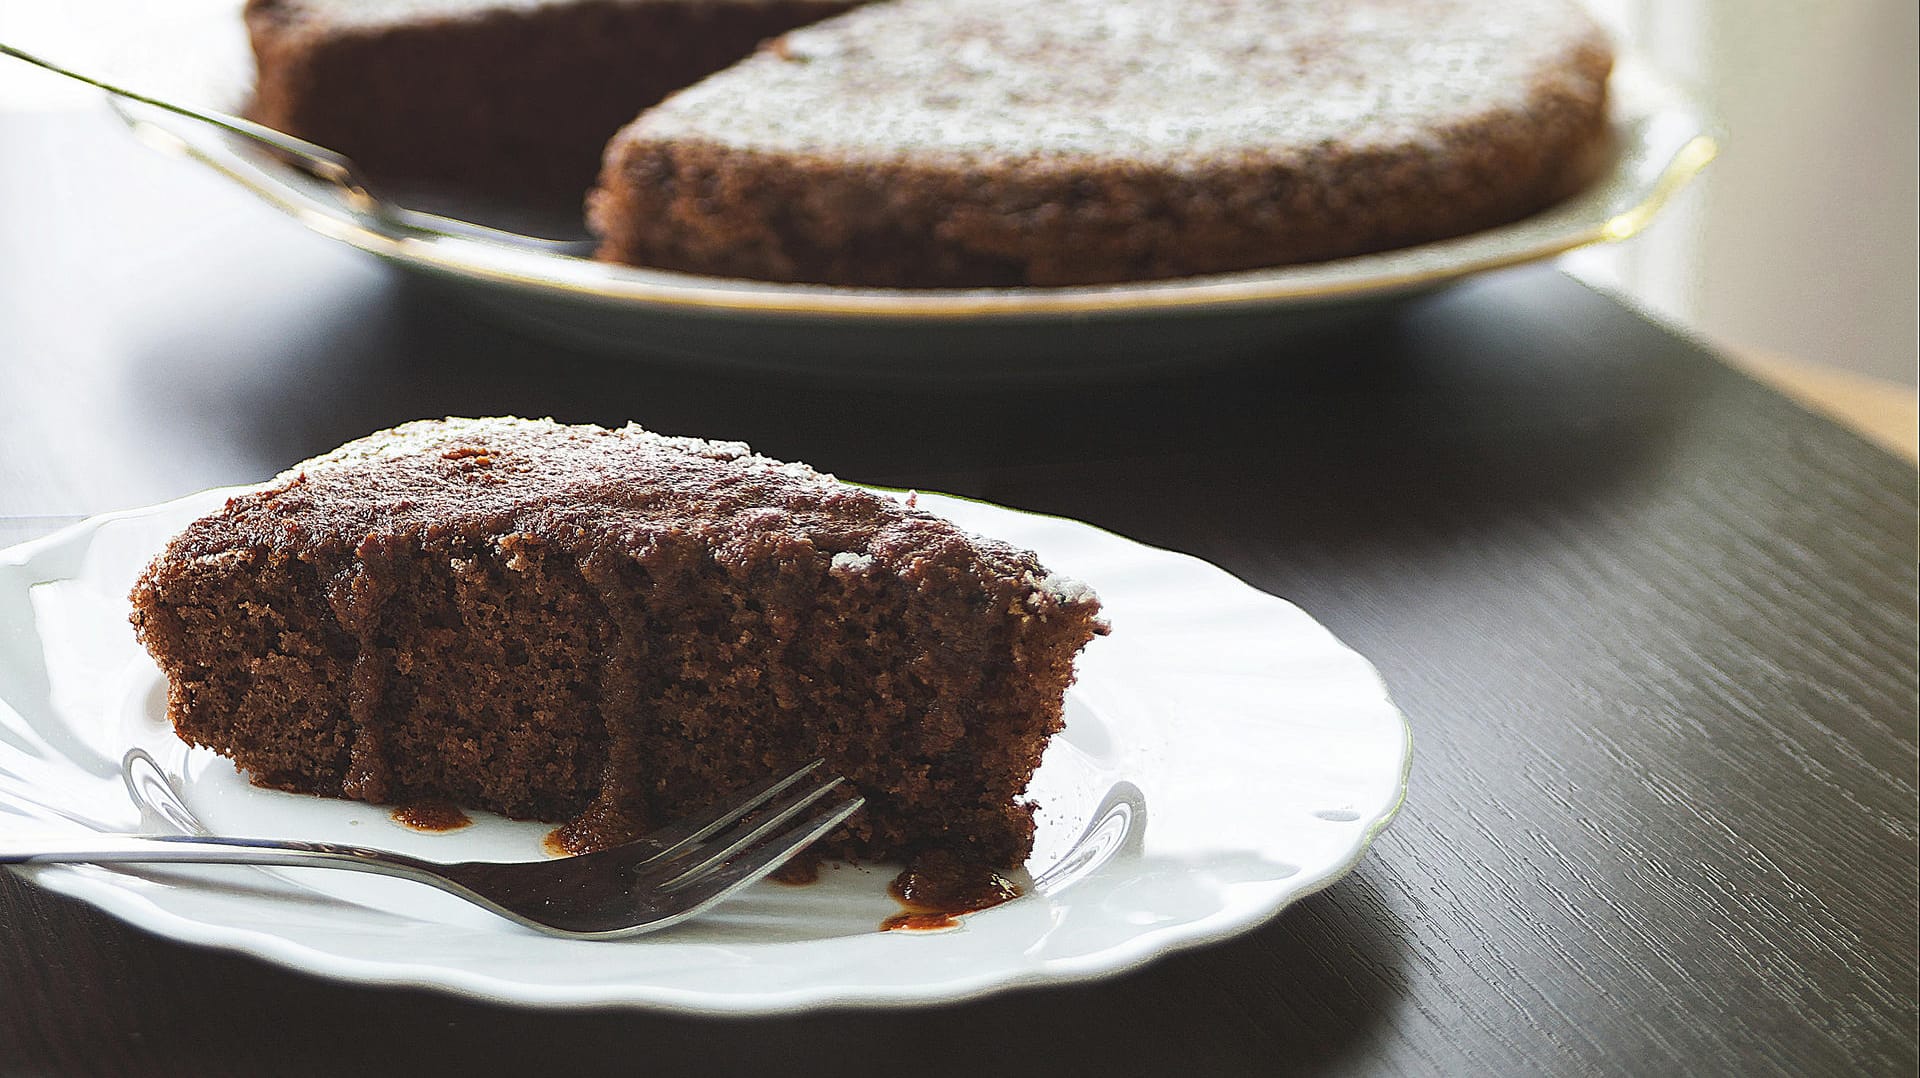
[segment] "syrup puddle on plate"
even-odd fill
[[[1013,900],[1023,894],[1020,886],[998,871],[969,865],[948,856],[924,855],[893,880],[888,889],[890,895],[902,905],[904,911],[882,921],[881,931],[933,932],[962,928],[961,917]]]
[[[391,818],[396,822],[413,830],[428,833],[437,833],[458,830],[472,825],[473,821],[457,806],[449,802],[428,801],[397,806],[391,812]]]

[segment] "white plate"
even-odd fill
[[[879,922],[899,908],[885,895],[888,869],[831,868],[812,886],[759,885],[705,919],[625,942],[572,942],[538,936],[426,888],[353,874],[232,868],[116,871],[81,865],[21,869],[36,881],[166,937],[240,951],[320,975],[358,982],[423,986],[498,1001],[544,1006],[635,1005],[692,1012],[769,1013],[824,1006],[928,1003],[961,999],[1019,985],[1064,983],[1114,973],[1170,951],[1242,932],[1348,871],[1400,805],[1411,755],[1407,729],[1372,667],[1298,609],[1207,564],[1077,523],[924,493],[920,503],[972,530],[1034,549],[1051,568],[1089,582],[1101,595],[1114,630],[1083,653],[1064,731],[1051,746],[1030,792],[1041,806],[1030,893],[942,933],[880,932]],[[408,831],[375,806],[254,789],[223,759],[179,743],[164,720],[164,681],[131,636],[126,592],[149,558],[188,521],[217,507],[231,491],[212,491],[163,505],[101,517],[0,554],[0,828],[134,830],[140,819],[121,786],[116,764],[129,746],[145,747],[179,778],[188,802],[218,832],[346,841],[397,848],[438,860],[537,857],[547,826],[483,817],[472,827],[439,835]]]

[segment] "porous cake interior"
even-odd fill
[[[1033,808],[1018,798],[1059,718],[1074,655],[1091,634],[1092,611],[1063,609],[1047,619],[988,609],[980,587],[929,588],[873,568],[865,554],[757,558],[722,567],[700,545],[665,538],[640,547],[563,553],[511,536],[493,542],[384,549],[344,574],[263,549],[240,549],[144,579],[133,595],[142,636],[170,676],[170,709],[182,737],[225,753],[262,785],[388,803],[440,798],[517,817],[575,821],[594,845],[621,839],[820,755],[868,796],[868,806],[818,850],[827,857],[901,861],[928,850],[950,851],[978,864],[1016,865],[1031,845]]]

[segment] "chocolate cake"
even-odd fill
[[[967,0],[374,0],[249,0],[246,11],[259,69],[254,115],[267,123],[347,153],[378,178],[422,179],[531,200],[577,200],[599,171],[587,213],[603,259],[719,276],[869,286],[1054,286],[1166,278],[1330,259],[1459,235],[1525,217],[1577,190],[1601,168],[1608,150],[1607,84],[1613,56],[1604,34],[1574,0]]]
[[[1105,628],[1087,588],[1049,573],[1029,553],[973,536],[910,504],[753,454],[743,444],[501,418],[417,422],[362,439],[299,466],[186,528],[151,565],[131,593],[136,631],[169,680],[168,714],[183,739],[228,755],[261,786],[383,803],[442,799],[519,817],[576,822],[603,843],[652,827],[818,756],[866,795],[866,807],[824,842],[823,855],[870,861],[954,856],[980,866],[1017,866],[1031,849],[1034,808],[1021,798],[1049,736],[1058,729],[1076,652]]]
[[[848,9],[858,0],[248,0],[244,13],[258,66],[253,118],[349,155],[374,178],[404,183],[426,181],[469,192],[576,206],[597,172],[605,142],[613,132],[659,98],[747,55],[767,37]]]
[[[1467,233],[1527,216],[1576,190],[1596,172],[1607,149],[1606,86],[1612,60],[1606,37],[1573,0],[1000,0],[890,0],[784,35],[745,60],[648,109],[612,141],[588,214],[603,258],[710,275],[870,286],[1051,286],[1164,278],[1337,258]]]

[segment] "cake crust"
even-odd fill
[[[731,791],[822,755],[868,797],[868,807],[828,840],[827,856],[900,861],[936,849],[985,865],[1018,865],[1032,844],[1032,806],[1020,799],[1047,739],[1057,728],[1075,653],[1103,627],[1091,592],[1047,573],[1029,553],[964,534],[942,519],[735,444],[507,418],[409,423],[308,462],[190,526],[154,562],[133,590],[134,626],[169,679],[169,714],[182,738],[229,755],[261,785],[387,803],[434,799],[577,825],[603,845],[708,805]]]

